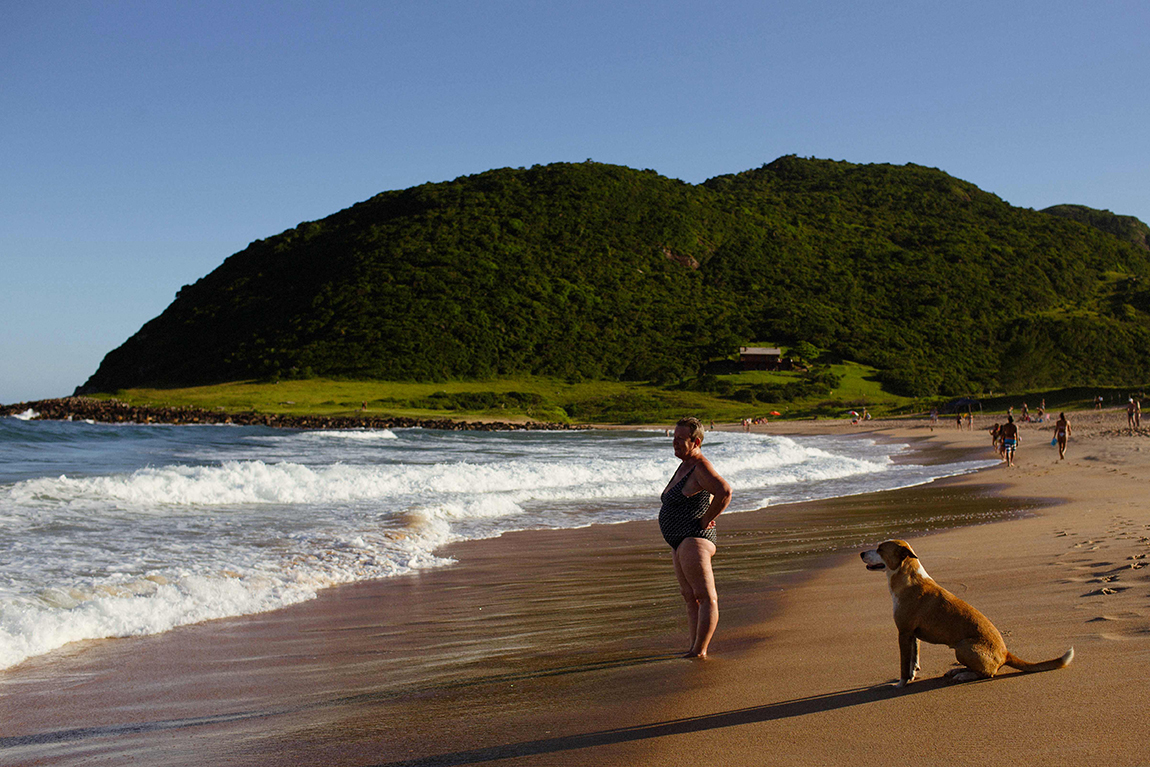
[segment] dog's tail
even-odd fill
[[[1021,659],[1009,652],[1007,654],[1005,665],[1018,669],[1024,672],[1039,672],[1060,669],[1069,665],[1072,661],[1074,657],[1074,650],[1072,646],[1065,654],[1058,658],[1038,663],[1031,663]]]

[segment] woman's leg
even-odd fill
[[[675,572],[682,596],[686,606],[688,622],[688,634],[689,638],[688,655],[693,650],[698,622],[699,605],[694,596],[694,591],[681,566],[678,548],[672,551]],[[681,542],[679,549],[683,546]]]
[[[673,555],[676,573],[687,609],[689,629],[692,641],[687,657],[705,657],[710,641],[718,624],[718,603],[711,563],[711,559],[716,550],[715,544],[704,538],[687,538],[681,542]]]

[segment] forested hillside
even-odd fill
[[[878,366],[892,390],[918,395],[1075,383],[1121,383],[1150,380],[1150,253],[1109,233],[1063,218],[1016,207],[938,170],[915,166],[862,165],[787,157],[755,170],[691,185],[646,171],[589,162],[499,170],[379,195],[333,215],[252,244],[193,285],[183,287],[169,308],[108,356],[80,391],[221,382],[248,378],[330,376],[400,380],[436,380],[525,374],[670,382],[695,376],[709,363],[729,357],[750,340],[809,341],[837,356]]]
[[[1144,249],[1150,250],[1150,227],[1135,217],[1115,214],[1107,210],[1099,210],[1080,205],[1063,204],[1043,209],[1043,212],[1077,221],[1115,235]]]

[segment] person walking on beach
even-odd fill
[[[1135,405],[1133,397],[1129,397],[1127,406],[1128,428],[1133,429],[1135,424]]]
[[[1064,412],[1059,414],[1059,418],[1055,425],[1055,437],[1058,447],[1060,460],[1064,459],[1067,442],[1067,440],[1071,432],[1071,427],[1066,417]]]
[[[730,503],[732,489],[703,455],[701,449],[705,431],[697,418],[689,417],[680,420],[675,428],[673,439],[674,454],[681,462],[661,495],[660,529],[665,540],[671,546],[674,569],[686,607],[691,645],[684,658],[705,658],[718,622],[718,603],[711,561],[717,549],[714,521]]]
[[[1002,453],[1004,461],[1010,466],[1014,465],[1013,461],[1017,445],[1020,440],[1017,427],[1014,422],[1012,415],[1008,415],[1007,423],[1001,427],[999,434],[1002,441],[1003,450]]]

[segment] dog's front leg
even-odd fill
[[[919,670],[919,641],[913,632],[900,632],[899,638],[900,656],[900,680],[895,687],[902,687],[911,682],[915,679]]]

